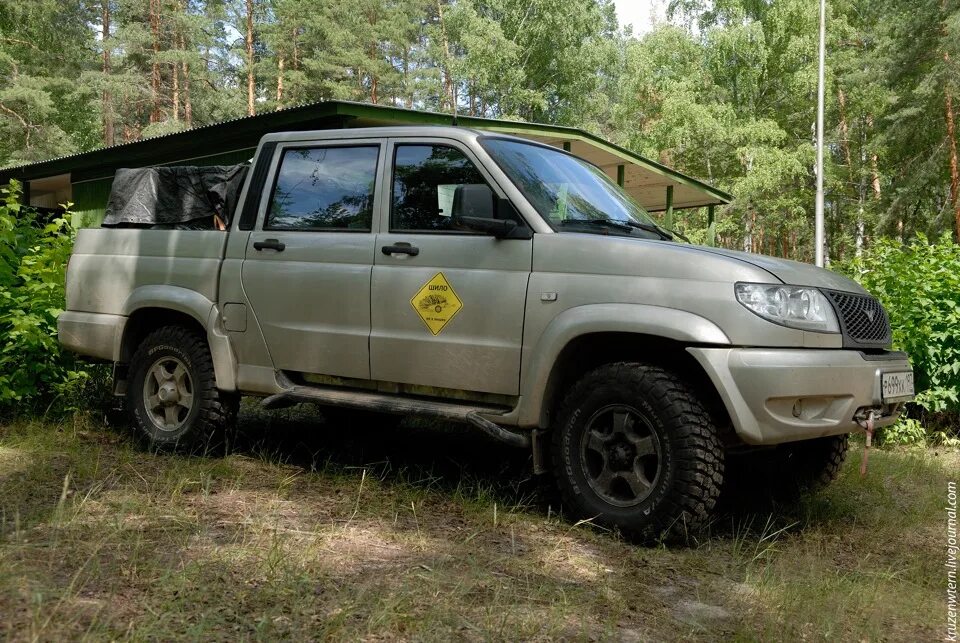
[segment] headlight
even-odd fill
[[[748,309],[761,317],[778,324],[804,330],[838,333],[840,329],[837,317],[832,307],[824,295],[814,288],[785,285],[777,285],[737,283],[735,289],[737,300]]]

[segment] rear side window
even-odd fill
[[[486,187],[487,183],[472,162],[458,149],[443,145],[396,145],[392,195],[391,230],[430,231],[458,231],[455,214],[490,216],[475,212],[459,212],[456,207],[467,190]]]
[[[266,230],[370,231],[371,227],[375,181],[379,147],[373,146],[319,147],[287,149],[282,157],[265,224]]]

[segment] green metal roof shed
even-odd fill
[[[463,116],[344,101],[324,101],[265,113],[30,164],[0,169],[0,186],[15,178],[24,184],[28,202],[35,206],[53,207],[67,201],[73,202],[77,225],[98,225],[103,215],[115,171],[120,168],[170,164],[212,165],[241,162],[250,159],[262,135],[272,132],[399,125],[455,125],[525,137],[568,150],[600,167],[650,212],[727,204],[733,199],[729,194],[576,128]]]

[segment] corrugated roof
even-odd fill
[[[666,187],[674,187],[674,206],[680,208],[729,203],[733,197],[719,189],[641,156],[580,129],[552,125],[491,119],[345,101],[322,101],[294,106],[169,133],[34,163],[0,169],[0,186],[14,179],[27,181],[70,172],[72,182],[111,177],[117,168],[161,164],[255,147],[261,136],[270,132],[395,124],[456,125],[523,136],[560,147],[566,144],[572,152],[597,164],[615,179],[622,173],[625,189],[649,210],[663,210],[666,204]]]

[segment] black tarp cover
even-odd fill
[[[172,166],[120,169],[116,172],[102,225],[106,227],[153,227],[199,229],[215,229],[214,214],[229,226],[249,165],[243,164],[226,166]]]

